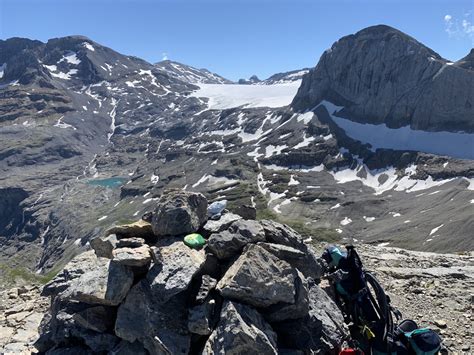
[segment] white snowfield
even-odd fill
[[[474,159],[474,134],[446,132],[442,131],[438,132],[430,132],[418,130],[414,130],[407,126],[396,129],[389,128],[384,124],[363,124],[339,117],[334,114],[343,108],[326,101],[324,101],[319,104],[325,106],[333,121],[341,128],[352,138],[372,145],[372,149],[382,148],[398,150],[407,150],[418,151],[440,155],[444,155],[462,159]]]
[[[191,96],[201,98],[209,98],[208,105],[209,109],[225,109],[243,106],[250,108],[261,107],[281,107],[289,105],[293,99],[302,81],[300,80],[289,83],[270,85],[251,85],[229,84],[198,84],[200,89],[192,93]]]

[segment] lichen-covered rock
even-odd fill
[[[156,236],[175,236],[195,232],[207,222],[207,200],[202,194],[198,193],[188,192],[179,190],[166,193],[159,200],[153,214],[152,223],[151,222],[153,231]]]
[[[220,354],[229,354],[233,355],[240,354],[277,354],[277,338],[275,333],[270,326],[257,311],[252,308],[245,305],[230,301],[226,301],[223,305],[219,322],[216,328],[209,338],[203,350],[203,355]]]
[[[232,265],[219,282],[217,288],[224,298],[232,299],[242,303],[246,303],[258,307],[265,307],[282,302],[290,304],[295,302],[295,284],[296,270],[291,267],[287,262],[278,259],[264,249],[254,244],[249,244],[246,248],[243,253]]]

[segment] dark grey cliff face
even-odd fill
[[[439,131],[457,131],[474,132],[474,72],[469,64],[469,55],[462,65],[455,65],[442,58],[436,53],[407,35],[390,27],[381,25],[368,28],[354,34],[342,38],[323,54],[317,66],[305,77],[292,105],[297,110],[312,109],[324,99],[340,106],[344,106],[341,116],[358,122],[376,124],[385,123],[388,127],[397,128],[407,125],[416,130]]]

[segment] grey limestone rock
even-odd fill
[[[296,271],[287,262],[278,259],[264,249],[254,244],[249,244],[246,248],[243,253],[232,265],[219,282],[217,288],[224,298],[231,299],[257,307],[266,307],[280,302],[289,303],[293,303],[295,295],[295,284]]]
[[[209,338],[204,348],[203,354],[207,355],[214,354],[229,354],[233,355],[240,354],[277,354],[277,336],[270,326],[257,311],[252,308],[245,305],[229,301],[223,303],[220,320],[216,328]]]
[[[162,236],[177,235],[195,232],[207,222],[207,200],[202,194],[183,191],[171,191],[162,195],[155,208],[152,220],[152,225],[153,231],[156,236]]]

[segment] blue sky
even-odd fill
[[[377,24],[386,24],[402,30],[433,49],[447,59],[457,60],[467,54],[473,46],[474,34],[474,0],[323,0],[97,0],[0,0],[0,39],[17,36],[45,41],[49,38],[75,34],[81,34],[123,53],[137,56],[152,62],[159,61],[164,57],[198,67],[205,67],[232,80],[256,74],[263,79],[276,72],[314,66],[325,49],[342,36],[355,32],[365,27]]]

